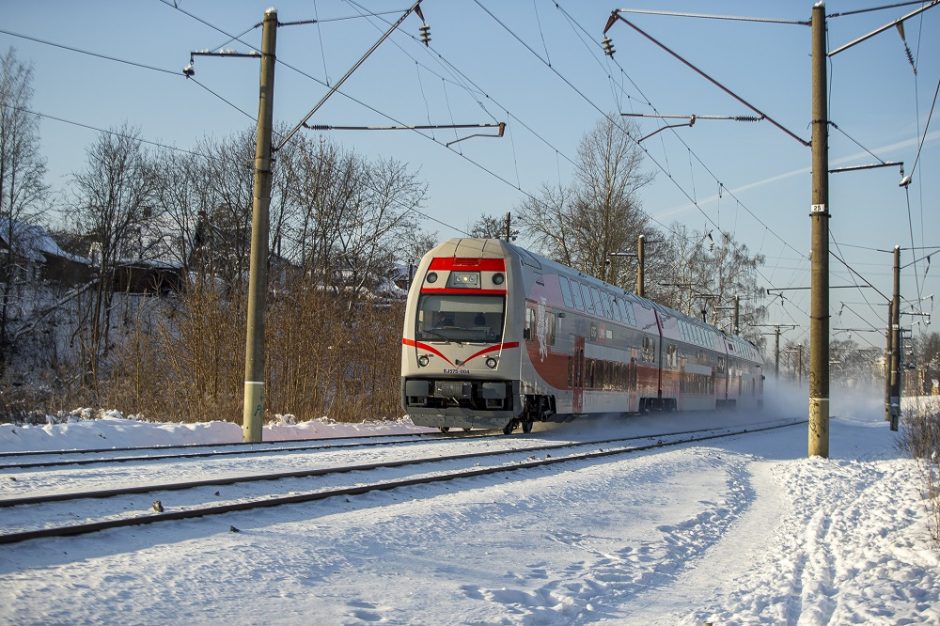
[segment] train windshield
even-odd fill
[[[504,297],[500,295],[444,294],[440,295],[422,295],[418,303],[416,336],[416,340],[433,341],[451,341],[477,343],[496,343],[501,341],[502,335],[504,311]]]

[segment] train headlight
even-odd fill
[[[479,289],[480,287],[480,272],[476,271],[454,271],[450,273],[449,284],[450,287],[458,288]]]
[[[426,277],[426,282],[434,284],[437,280],[438,276],[436,272],[429,272]]]
[[[485,362],[487,366],[491,369],[495,369],[497,366],[497,360],[492,357],[488,357]]]
[[[428,366],[429,362],[429,357],[426,355],[421,355],[418,359],[418,363],[420,367],[424,367]]]
[[[501,273],[497,273],[492,276],[492,280],[495,285],[502,285],[504,282],[505,278],[504,274]]]

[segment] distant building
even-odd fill
[[[13,254],[14,280],[27,283],[45,281],[68,285],[86,282],[93,277],[90,260],[63,250],[43,227],[2,218],[0,222],[0,253],[5,263],[11,250]]]

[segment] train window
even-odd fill
[[[655,361],[655,357],[654,342],[652,338],[648,337],[643,337],[643,353],[642,357],[644,361],[651,362]]]
[[[583,298],[585,306],[584,307],[587,312],[593,314],[595,313],[593,301],[591,297],[590,290],[588,286],[578,284],[581,288]]]
[[[667,366],[674,368],[678,367],[678,363],[679,359],[677,346],[674,344],[668,344],[666,349],[667,361]]]
[[[623,320],[619,299],[615,298],[611,298],[611,306],[613,314],[613,318],[617,321],[622,322]]]
[[[603,316],[605,315],[603,306],[601,302],[601,298],[599,293],[597,289],[593,287],[590,287],[590,291],[594,305],[594,311],[597,316]]]
[[[571,292],[576,309],[585,310],[585,309],[580,288],[578,282],[572,281],[570,285],[571,287]]]
[[[562,275],[559,280],[564,303],[566,307],[570,308],[574,308],[569,282],[567,278]]]
[[[426,341],[462,341],[484,343],[492,343],[500,341],[502,336],[504,313],[504,297],[500,295],[478,295],[469,293],[439,295],[424,294],[419,298],[416,325],[416,339]]]
[[[624,316],[624,320],[629,324],[636,327],[636,320],[633,309],[633,306],[631,302],[624,300],[622,304]]]

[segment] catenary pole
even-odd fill
[[[247,313],[246,352],[243,415],[243,442],[261,442],[264,411],[264,366],[265,360],[264,317],[266,305],[269,217],[272,169],[271,147],[276,44],[277,12],[272,8],[265,12],[263,20],[258,115],[256,131],[256,150],[254,162],[254,181],[252,211],[252,225]]]
[[[891,368],[890,429],[897,432],[900,414],[901,371],[901,358],[903,350],[903,345],[900,326],[900,246],[895,245],[893,252],[893,289],[891,311],[892,345]]]
[[[775,380],[779,380],[779,371],[780,349],[780,343],[781,327],[777,326],[774,333],[775,339],[775,371],[774,369]]]
[[[894,318],[893,313],[893,308],[894,304],[892,299],[888,304],[888,319],[887,324],[883,371],[885,384],[884,389],[884,413],[885,421],[891,422],[891,403],[893,355],[893,322]]]
[[[641,234],[638,236],[637,247],[637,264],[636,287],[636,292],[638,296],[645,297],[645,236]]]
[[[828,221],[830,216],[828,202],[828,151],[826,23],[824,2],[815,3],[812,11],[811,32],[811,49],[812,87],[811,91],[812,129],[811,149],[812,154],[811,231],[811,282],[808,456],[829,457],[829,294],[829,276]]]

